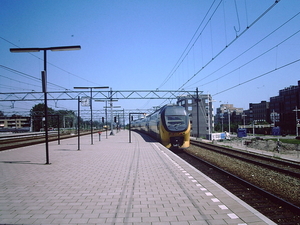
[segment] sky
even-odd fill
[[[193,91],[197,88],[204,94],[212,94],[215,108],[228,103],[240,108],[249,109],[249,103],[258,103],[262,101],[269,101],[270,97],[277,96],[280,89],[298,84],[300,67],[300,25],[300,0],[282,0],[278,2],[273,0],[122,0],[0,0],[0,93],[42,91],[40,73],[43,69],[43,53],[10,53],[9,48],[47,47],[80,45],[82,50],[76,51],[47,52],[48,91],[59,91],[72,90],[77,86],[108,86],[114,90],[186,90]],[[119,100],[117,105],[125,109],[148,109],[167,102],[163,100]],[[0,100],[0,111],[22,113],[31,109],[33,105],[42,102],[4,102]],[[48,102],[48,106],[57,109],[77,110],[77,102],[73,101]],[[103,109],[103,104],[98,103],[93,108]]]

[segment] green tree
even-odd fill
[[[34,106],[33,107],[30,111],[30,114],[33,121],[33,131],[40,131],[42,127],[43,129],[44,127],[44,123],[43,119],[44,115],[44,105],[43,103],[39,103]],[[48,107],[47,109],[48,111],[48,115],[53,115],[55,114],[55,110],[52,110],[54,109]],[[52,121],[48,121],[48,127],[52,127],[51,126]]]
[[[67,110],[58,110],[57,113],[59,116],[60,125],[61,129],[63,127],[69,128],[70,127],[74,127],[76,126],[77,122],[77,117],[74,112],[75,111]],[[74,124],[74,120],[75,122],[76,124]]]

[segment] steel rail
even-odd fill
[[[241,156],[236,155],[233,153],[225,152],[221,150],[219,150],[216,148],[222,149],[228,151],[232,151],[232,150],[225,147],[217,146],[213,146],[209,144],[192,141],[191,142],[192,144],[197,146],[199,147],[203,147],[216,152],[244,161],[270,169],[279,172],[298,178],[300,178],[300,174],[299,171],[294,171],[282,168],[256,161],[252,159],[248,159]],[[238,152],[239,154],[248,155],[248,156],[258,158],[262,160],[271,161],[278,164],[285,165],[290,168],[300,169],[300,165],[298,164],[293,163],[279,160],[268,157],[262,156],[260,156],[256,154],[247,153],[240,151],[236,150],[233,152]]]
[[[297,214],[300,214],[300,207],[297,206],[263,189],[239,177],[215,165],[209,162],[187,152],[185,152],[185,153],[194,158],[210,166],[216,170],[236,180],[243,185],[248,186],[253,190],[254,190],[262,195],[267,198],[274,202],[274,203],[279,204],[285,207],[291,211]]]

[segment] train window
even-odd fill
[[[170,107],[166,108],[165,113],[165,115],[187,115],[185,109],[183,107],[179,107],[179,106],[177,107]]]
[[[169,107],[171,108],[166,108],[164,118],[166,126],[169,131],[174,131],[178,132],[179,131],[183,131],[187,129],[188,125],[188,117],[183,107]]]
[[[169,130],[172,131],[178,131],[185,130],[187,127],[187,116],[165,116],[166,125]]]

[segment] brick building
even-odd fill
[[[280,126],[282,131],[283,132],[287,134],[295,134],[296,132],[296,127],[297,125],[299,129],[299,121],[296,122],[296,118],[300,119],[300,112],[295,110],[300,109],[300,80],[299,80],[297,85],[288,87],[283,89],[279,91],[279,95],[270,98],[270,111],[272,116],[272,120],[276,122],[275,126]],[[277,115],[277,120],[276,118]]]

